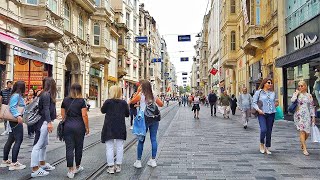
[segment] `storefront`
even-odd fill
[[[304,80],[308,85],[308,92],[312,93],[316,107],[317,111],[319,111],[320,97],[320,87],[316,86],[317,82],[320,82],[320,43],[319,39],[320,35],[320,16],[317,16],[306,23],[300,27],[286,35],[287,55],[279,58],[276,61],[276,67],[283,67],[283,88],[281,88],[284,100],[284,109],[286,113],[289,105],[291,104],[291,98],[293,94],[297,88],[297,85],[300,80]]]
[[[99,103],[101,99],[101,85],[102,71],[98,69],[91,67],[89,72],[90,76],[89,94],[89,104],[91,105],[91,109],[92,108],[100,107],[100,103]]]

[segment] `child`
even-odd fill
[[[279,105],[279,101],[277,99],[275,102],[276,109],[275,120],[284,120],[284,115],[282,109]]]

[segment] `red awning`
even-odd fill
[[[0,31],[0,41],[4,42],[5,43],[10,44],[16,47],[18,47],[31,52],[37,54],[41,54],[41,53],[25,45],[21,42],[19,40],[15,39],[11,36],[7,35],[8,34],[2,33]]]

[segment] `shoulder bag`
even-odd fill
[[[70,105],[66,113],[65,114],[64,118],[60,121],[57,127],[57,137],[60,141],[64,141],[64,134],[63,136],[64,132],[64,126],[65,120],[69,111],[71,106],[73,103],[75,99],[74,98]]]
[[[288,109],[288,113],[289,112],[293,114],[295,113],[298,105],[298,99],[299,95],[298,93],[297,98],[294,102],[292,102]]]
[[[0,115],[0,119],[9,121],[14,122],[18,122],[17,118],[13,116],[11,112],[10,111],[10,105],[2,104],[1,103]],[[19,106],[20,102],[20,96],[19,94],[19,99],[17,105],[17,109],[20,114],[23,115],[24,109],[24,107],[21,107]]]
[[[261,100],[260,99],[260,95],[262,91],[261,89],[258,96],[257,104],[260,110],[263,106],[263,104]],[[252,107],[251,112],[254,117],[256,117],[260,114],[258,112],[254,107],[253,109]]]

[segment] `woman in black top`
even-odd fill
[[[61,107],[61,112],[62,118],[65,122],[64,127],[64,137],[66,148],[66,152],[67,166],[69,169],[67,175],[69,178],[73,178],[75,174],[83,170],[83,166],[80,166],[82,157],[83,144],[84,140],[85,134],[89,134],[89,130],[87,110],[86,103],[82,95],[82,89],[81,84],[75,83],[71,86],[70,93],[70,97],[66,97],[63,101]],[[75,159],[76,164],[76,168],[74,168],[73,163]]]
[[[52,133],[53,127],[52,121],[56,118],[56,92],[57,94],[56,84],[55,80],[51,77],[47,77],[43,79],[43,86],[42,84],[43,89],[40,95],[39,104],[39,111],[41,118],[34,126],[36,134],[34,144],[31,155],[31,166],[32,170],[31,177],[47,176],[50,173],[46,171],[55,170],[55,167],[50,165],[50,164],[45,162],[46,152],[46,148],[48,144],[48,137],[49,133]]]
[[[133,127],[133,121],[137,114],[137,110],[138,104],[136,103],[134,104],[130,104],[130,126],[131,126],[130,128],[132,131]],[[134,94],[132,94],[131,99],[133,98]]]
[[[129,117],[129,110],[128,105],[126,101],[122,100],[122,89],[118,86],[112,86],[109,91],[109,95],[110,99],[106,100],[101,109],[101,113],[105,114],[105,118],[103,127],[101,135],[101,142],[106,143],[107,159],[107,163],[108,167],[107,172],[111,174],[115,172],[121,172],[121,167],[123,156],[123,150],[124,140],[126,140],[127,133],[126,130],[125,117]],[[116,167],[114,160],[114,144],[116,144],[117,155],[116,160]]]
[[[236,110],[237,106],[237,100],[234,94],[232,94],[230,101],[230,106],[232,113],[232,115],[235,115]]]

